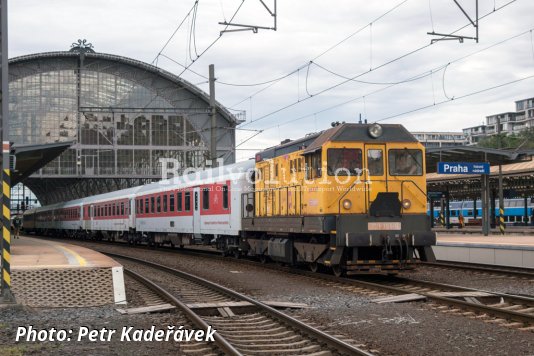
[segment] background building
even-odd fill
[[[465,145],[467,144],[467,140],[463,132],[411,132],[415,137],[418,140],[426,147],[445,147],[450,146]]]
[[[59,142],[72,142],[72,146],[57,158],[24,181],[43,205],[138,185],[161,178],[159,158],[175,158],[182,168],[203,167],[209,157],[211,127],[209,97],[195,86],[172,74],[154,66],[128,58],[94,52],[90,44],[80,41],[69,51],[34,54],[10,59],[9,73],[10,139],[19,146]],[[217,153],[227,164],[235,161],[235,128],[239,121],[225,108],[217,103]]]
[[[498,132],[497,121],[500,121],[500,132],[507,134],[516,134],[526,129],[534,127],[534,98],[527,98],[515,102],[516,112],[508,112],[487,116],[485,124],[480,125],[463,129],[464,134],[466,135],[470,144],[475,144],[479,142],[481,138],[497,134]]]

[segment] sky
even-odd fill
[[[357,122],[360,116],[370,122],[399,123],[414,131],[456,131],[483,123],[486,116],[515,110],[514,101],[534,97],[534,0],[479,0],[479,42],[469,39],[431,42],[430,32],[476,37],[476,30],[454,1],[430,0],[391,0],[379,1],[345,0],[330,1],[306,0],[278,1],[276,11],[276,31],[268,29],[222,33],[224,21],[270,28],[274,26],[274,19],[259,0],[199,0],[195,8],[195,0],[91,0],[10,0],[8,5],[9,58],[33,53],[66,50],[79,39],[87,39],[97,52],[116,54],[154,64],[182,77],[208,93],[208,65],[214,63],[217,81],[216,97],[221,104],[246,118],[236,131],[238,161],[252,156],[254,151],[274,145],[287,138],[293,139],[328,128],[333,121]],[[475,0],[457,0],[471,19],[475,20]],[[274,11],[274,0],[263,0],[266,6]]]

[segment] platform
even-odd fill
[[[480,234],[464,234],[442,233],[437,233],[437,245],[433,249],[438,260],[447,261],[463,262],[492,265],[506,266],[528,268],[534,268],[534,235],[500,235],[484,236]]]
[[[12,290],[19,303],[35,307],[83,307],[110,304],[124,304],[126,300],[122,265],[110,258],[98,252],[80,246],[28,237],[22,237],[18,239],[12,239],[11,252],[11,262]]]

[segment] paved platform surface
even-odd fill
[[[11,254],[12,254],[11,269],[50,268],[66,268],[97,267],[108,268],[121,266],[118,262],[98,252],[83,247],[59,242],[54,242],[40,239],[21,236],[19,239],[12,239]]]
[[[500,266],[508,266],[526,268],[534,268],[534,235],[494,235],[486,236],[479,234],[465,234],[437,233],[437,245],[432,247],[438,260],[484,264]]]
[[[18,303],[36,307],[82,307],[112,304],[123,304],[126,300],[123,271],[122,265],[114,260],[98,252],[82,247],[65,243],[23,236],[18,239],[12,239],[11,256],[12,291]]]
[[[443,233],[437,232],[437,245],[457,245],[461,244],[476,245],[481,245],[498,248],[503,247],[510,248],[514,247],[518,249],[529,249],[534,250],[534,235],[495,235],[485,236],[481,234],[473,234],[467,235],[463,234]]]
[[[432,229],[434,231],[438,233],[455,234],[469,234],[482,235],[482,228],[479,226],[467,226],[461,229],[457,226],[452,226],[449,230],[444,227],[436,227]],[[519,226],[506,226],[506,235],[534,235],[534,226]],[[498,227],[489,229],[490,235],[496,235],[500,236],[500,231]]]

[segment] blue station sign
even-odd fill
[[[480,163],[476,162],[438,162],[438,173],[441,174],[490,174],[490,167],[489,163],[481,162]]]

